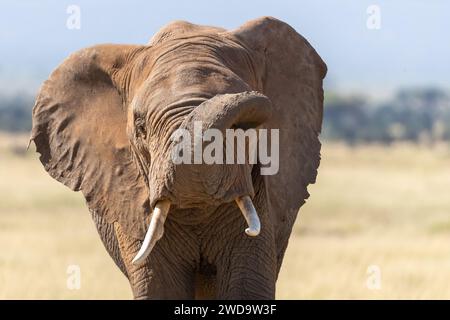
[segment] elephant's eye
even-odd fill
[[[144,119],[140,117],[135,117],[134,125],[135,127],[135,133],[137,138],[145,139],[147,136],[146,128]]]

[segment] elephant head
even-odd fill
[[[248,224],[247,234],[254,236],[261,230],[253,201],[255,179],[262,181],[266,202],[275,231],[278,255],[282,255],[298,209],[308,196],[306,187],[315,180],[320,159],[320,144],[318,138],[321,128],[323,99],[322,80],[326,73],[326,65],[307,41],[288,25],[274,18],[259,18],[231,31],[218,28],[197,26],[186,22],[175,22],[162,29],[145,45],[99,45],[76,52],[64,61],[51,75],[39,92],[33,112],[32,139],[35,143],[44,167],[52,177],[74,190],[83,192],[89,208],[111,223],[118,223],[129,236],[143,241],[142,247],[135,259],[137,263],[144,261],[158,239],[162,237],[165,220],[176,208],[212,207],[236,201]],[[181,127],[192,133],[196,121],[201,121],[203,129],[212,128],[222,132],[231,128],[256,128],[279,129],[279,172],[274,175],[261,176],[255,168],[261,164],[175,164],[170,156],[175,143],[172,135]]]

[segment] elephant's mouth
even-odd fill
[[[132,262],[134,264],[142,264],[151,252],[156,243],[164,235],[164,224],[171,206],[170,200],[161,200],[156,203],[153,211],[150,224],[141,247],[139,251],[134,258]],[[235,201],[239,208],[248,225],[245,231],[246,234],[253,237],[259,235],[261,227],[260,220],[257,212],[250,197],[246,195],[241,197],[237,197]]]

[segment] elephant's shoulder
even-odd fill
[[[150,40],[148,44],[151,45],[155,45],[177,37],[189,35],[204,34],[212,33],[212,34],[221,32],[225,31],[225,29],[217,27],[197,25],[186,21],[178,20],[179,21],[174,21],[168,24],[159,30]]]

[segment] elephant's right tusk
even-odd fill
[[[235,200],[242,213],[244,217],[247,222],[248,226],[245,231],[247,235],[252,236],[257,236],[260,232],[260,221],[257,213],[249,196],[242,196],[244,197],[236,198]]]
[[[170,201],[166,200],[162,200],[157,202],[153,211],[150,224],[146,234],[142,245],[139,251],[136,255],[132,261],[132,263],[138,265],[145,261],[145,260],[152,250],[157,241],[163,236],[164,230],[164,224],[168,213],[170,208]]]

